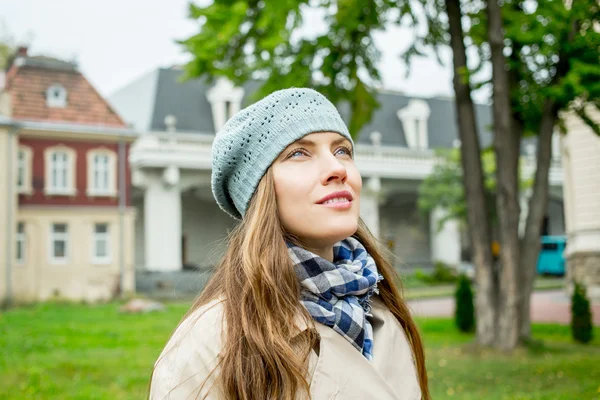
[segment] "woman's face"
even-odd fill
[[[354,163],[351,142],[339,134],[331,132],[320,132],[310,134],[289,145],[280,155],[272,165],[279,215],[285,230],[298,237],[303,244],[310,248],[324,248],[348,237],[356,232],[358,224],[360,205],[360,195],[362,184],[361,177]]]

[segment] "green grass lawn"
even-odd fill
[[[454,283],[428,283],[421,280],[416,277],[415,274],[409,274],[402,276],[402,285],[405,298],[410,300],[417,299],[443,297],[453,296],[456,287]],[[537,276],[534,282],[534,290],[538,291],[547,290],[561,289],[565,287],[564,278],[558,277],[551,277]]]
[[[118,303],[96,306],[46,304],[16,309],[0,314],[0,399],[144,399],[147,392],[148,380],[152,365],[169,335],[187,308],[186,303],[170,304],[167,312],[141,315],[123,315],[118,312]],[[600,339],[600,329],[596,328],[594,342],[587,346],[573,344],[569,335],[569,328],[556,325],[534,325],[535,337],[543,342],[527,350],[523,349],[511,355],[501,355],[487,351],[477,351],[471,344],[473,336],[458,334],[449,319],[419,319],[419,323],[425,338],[433,399],[600,399]]]

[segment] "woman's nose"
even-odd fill
[[[322,164],[322,183],[327,184],[336,181],[340,181],[341,183],[345,183],[347,176],[347,171],[345,166],[332,154],[323,157]]]

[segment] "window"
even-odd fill
[[[87,194],[90,196],[116,196],[116,156],[114,151],[106,149],[98,149],[88,152],[87,156],[88,166],[88,185]]]
[[[109,160],[108,155],[94,155],[93,168],[94,172],[93,179],[93,188],[101,192],[105,192],[109,190]]]
[[[240,110],[244,93],[244,89],[240,87],[235,87],[233,83],[226,78],[219,78],[213,87],[209,88],[206,92],[206,97],[211,106],[213,121],[215,132],[217,132],[223,127],[227,120],[231,118],[236,112]]]
[[[45,159],[46,177],[45,190],[46,194],[55,195],[73,195],[76,193],[75,188],[75,151],[65,146],[58,146],[56,147],[47,149],[45,153]]]
[[[109,227],[107,223],[97,223],[94,225],[93,244],[93,262],[100,264],[110,263],[111,259],[110,248],[110,238]]]
[[[230,101],[225,101],[225,117],[226,121],[230,119],[233,115],[232,114],[232,102]]]
[[[18,193],[25,194],[29,194],[32,192],[31,185],[31,148],[24,146],[20,146],[17,155],[17,175],[16,180]]]
[[[420,149],[424,148],[423,143],[421,132],[421,120],[417,118],[414,120],[415,126],[415,148]]]
[[[68,188],[68,157],[67,153],[63,152],[54,152],[52,156],[51,166],[52,170],[51,175],[52,176],[51,185],[52,188],[58,191],[67,190]]]
[[[21,188],[25,186],[26,178],[25,173],[26,175],[26,157],[24,152],[20,149],[18,152],[17,163],[17,188]]]
[[[17,226],[16,239],[16,262],[19,264],[23,264],[25,261],[25,244],[26,246],[25,237],[25,226],[23,222],[18,222]]]
[[[426,101],[418,99],[414,99],[409,101],[408,105],[402,108],[397,111],[397,117],[401,120],[407,145],[409,148],[425,150],[429,147],[428,132],[428,120],[431,113],[430,107]]]
[[[47,107],[54,108],[65,108],[67,105],[67,91],[61,84],[55,84],[51,86],[46,90],[46,101]]]
[[[543,243],[542,246],[542,250],[553,251],[557,251],[558,249],[558,244],[556,243]]]
[[[68,228],[67,224],[61,223],[53,223],[51,227],[50,244],[50,261],[53,263],[66,263],[68,255]]]

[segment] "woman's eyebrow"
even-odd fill
[[[315,144],[316,143],[311,140],[307,139],[303,138],[304,139],[300,139],[293,143],[296,145],[310,146],[314,146]],[[338,145],[342,143],[346,142],[350,145],[350,141],[344,137],[340,137],[332,142],[331,145],[332,146]]]
[[[343,137],[338,139],[333,142],[332,141],[332,145],[340,145],[338,144],[346,143],[352,147],[352,145],[350,141],[346,138]]]

